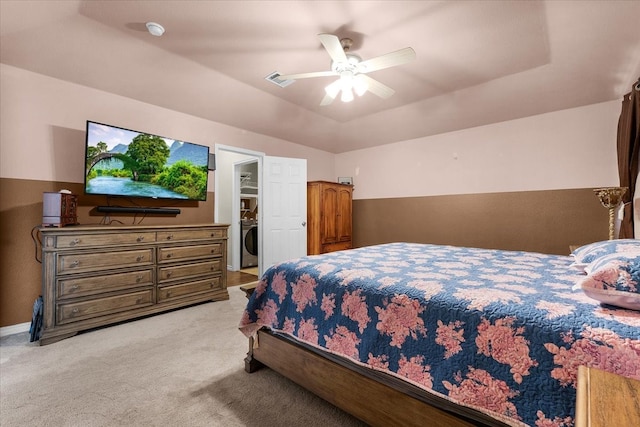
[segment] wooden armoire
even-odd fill
[[[307,251],[309,255],[313,255],[352,248],[352,200],[353,186],[324,181],[312,181],[307,183]]]

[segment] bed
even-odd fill
[[[615,263],[616,271],[621,271],[617,289],[606,295],[621,298],[632,306],[624,308],[602,303],[584,289],[596,282],[599,290],[613,278],[590,267],[602,254],[593,259],[535,253],[410,243],[391,243],[299,258],[275,265],[266,271],[250,297],[240,323],[240,330],[250,338],[250,350],[245,360],[248,373],[264,364],[371,425],[522,426],[573,426],[575,415],[577,369],[581,364],[640,380],[640,311],[634,310],[639,297],[640,264]],[[603,248],[582,254],[598,254]]]

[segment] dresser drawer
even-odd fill
[[[150,265],[154,264],[154,248],[146,248],[137,250],[106,252],[81,253],[65,254],[59,254],[57,264],[58,274],[68,274],[96,270],[100,270],[112,268],[123,268]]]
[[[120,233],[88,234],[68,235],[62,235],[57,237],[55,246],[60,249],[73,248],[96,247],[110,246],[126,244],[147,243],[154,243],[156,240],[156,232],[134,232]]]
[[[158,288],[158,293],[157,297],[159,303],[162,302],[183,297],[222,289],[222,280],[220,275],[212,278],[184,283],[170,286],[166,286]]]
[[[153,278],[154,268],[143,270],[104,275],[97,275],[89,277],[61,279],[57,281],[57,297],[61,299],[66,299],[97,294],[143,286],[152,286],[154,283]]]
[[[167,262],[201,258],[216,257],[221,256],[224,245],[221,243],[213,243],[206,245],[179,246],[159,248],[158,257],[158,262]]]
[[[223,265],[221,259],[216,259],[207,262],[195,263],[173,266],[159,267],[158,281],[161,282],[205,275],[210,275],[221,272]]]
[[[197,230],[184,230],[162,231],[158,231],[157,236],[158,242],[191,241],[189,242],[203,240],[220,239],[226,237],[226,229],[203,229]]]
[[[79,302],[69,303],[59,303],[57,306],[57,320],[58,324],[64,324],[130,310],[148,306],[154,304],[153,289],[149,289],[136,292]]]

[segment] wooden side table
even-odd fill
[[[640,426],[640,381],[624,377],[597,369],[580,366],[578,370],[576,416],[575,427],[587,427]]]

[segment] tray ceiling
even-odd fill
[[[251,131],[338,153],[622,98],[640,74],[640,32],[637,28],[640,2],[630,1],[168,1],[4,1],[0,2],[0,59],[3,63]],[[330,77],[299,80],[283,89],[264,78],[274,72],[289,74],[330,69],[330,59],[316,36],[323,32],[354,39],[351,51],[367,59],[409,46],[417,52],[416,61],[369,75],[397,92],[386,101],[368,93],[350,103],[335,102],[328,106],[319,106]],[[159,22],[167,31],[161,38],[149,35],[144,24],[149,21]]]

